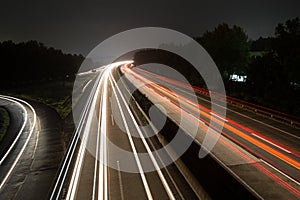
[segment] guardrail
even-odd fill
[[[226,95],[227,103],[228,103],[239,106],[242,108],[253,111],[253,112],[258,113],[283,122],[294,126],[300,128],[300,118],[281,112],[262,106],[258,105],[242,100],[233,97],[227,96]],[[210,96],[210,94],[214,97],[218,98],[219,97],[224,99],[224,95],[223,95],[219,93],[210,91],[204,88],[201,88],[196,86],[192,86],[195,91],[196,92],[200,93],[206,96]],[[162,78],[167,79],[168,79],[168,81],[182,86],[183,87],[190,89],[190,85],[187,84],[182,82],[165,77]],[[162,76],[149,72],[139,69],[138,70],[151,75],[157,78],[161,78]]]
[[[227,96],[226,95],[227,103],[231,104],[236,105],[242,108],[253,111],[253,112],[261,114],[269,117],[292,125],[298,127],[300,127],[300,118],[284,113],[274,110],[273,109],[258,105],[242,100],[233,97]],[[193,87],[195,91],[207,96],[210,96],[210,91],[206,89],[193,86]],[[222,95],[218,93],[212,92],[211,92],[214,97],[222,97]]]

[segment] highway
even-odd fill
[[[12,176],[18,171],[15,169],[24,158],[28,160],[28,155],[25,156],[24,153],[27,150],[28,144],[33,141],[30,140],[33,134],[36,124],[37,119],[35,111],[31,105],[24,101],[13,97],[6,96],[0,95],[1,104],[8,108],[10,111],[12,119],[12,127],[8,132],[9,135],[4,137],[2,148],[0,164],[0,181],[0,188],[1,194],[4,194],[3,190],[15,190],[19,188],[11,188],[10,185],[14,181]]]
[[[233,105],[228,105],[226,117],[211,111],[209,97],[197,91],[197,102],[192,102],[191,93],[183,84],[143,69],[129,67],[131,62],[110,64],[98,70],[94,79],[88,81],[77,107],[81,114],[75,122],[77,126],[68,148],[49,197],[51,199],[220,199],[224,198],[241,199],[296,199],[300,198],[299,171],[299,129]],[[186,120],[186,127],[182,127],[181,138],[195,138],[190,147],[179,160],[175,157],[179,147],[164,148],[168,143],[168,129],[157,133],[156,127],[152,124],[147,128],[142,128],[151,122],[148,115],[141,108],[146,101],[164,106],[158,108],[167,118],[169,124],[180,126],[181,116]],[[211,119],[216,123],[224,123],[222,134],[215,146],[209,154],[207,159],[200,159],[196,156],[207,133],[216,138],[216,130],[207,128]],[[144,102],[140,102],[131,97],[129,86],[138,86],[142,83],[147,86],[139,88],[139,92],[148,97]],[[196,126],[198,132],[194,136],[190,135]],[[170,91],[168,85],[176,90]]]
[[[300,175],[298,171],[300,168],[299,162],[300,154],[300,146],[299,144],[300,140],[299,129],[288,127],[290,126],[280,126],[280,122],[270,124],[271,120],[260,118],[260,120],[251,117],[254,113],[248,113],[243,110],[229,105],[227,109],[227,114],[226,118],[213,113],[209,110],[210,105],[207,97],[198,94],[198,98],[199,104],[193,103],[194,108],[190,106],[190,113],[199,112],[203,117],[202,121],[208,124],[210,118],[217,120],[222,120],[226,122],[224,126],[225,130],[223,132],[224,135],[250,151],[254,154],[262,158],[291,176],[298,181],[300,180]],[[170,94],[165,88],[154,88],[159,92],[174,100],[184,99],[183,103],[189,102],[189,99],[185,97],[192,94],[177,85],[177,94]],[[156,83],[167,85],[171,84],[163,78],[159,79],[152,73],[152,77],[145,71],[139,70],[143,72],[143,75],[147,74],[148,78]],[[251,149],[255,149],[255,147],[261,147],[256,151],[251,151]],[[289,166],[284,166],[279,164],[281,161]],[[268,152],[273,157],[265,156]],[[243,138],[245,141],[239,141],[239,138]],[[277,161],[279,158],[280,162]],[[236,137],[237,135],[241,137]]]
[[[16,98],[8,96],[0,96],[0,104],[8,110],[10,117],[10,124],[8,130],[1,143],[0,187],[0,199],[46,199],[64,155],[65,149],[64,135],[61,130],[61,119],[55,110],[41,103],[30,101],[26,101]]]
[[[148,141],[145,136],[147,133],[138,126],[139,122],[135,118],[133,113],[125,101],[124,94],[127,93],[116,85],[116,79],[113,73],[116,67],[109,66],[99,73],[98,79],[94,83],[88,103],[85,107],[82,117],[81,122],[85,121],[85,124],[81,123],[76,133],[77,136],[81,135],[81,142],[79,137],[74,137],[66,157],[63,167],[59,176],[57,184],[54,188],[51,198],[54,199],[159,199],[196,199],[206,195],[199,185],[194,184],[192,189],[174,164],[164,168],[160,168],[162,160],[157,155],[153,155],[152,151],[159,145],[158,140]],[[113,95],[115,99],[118,111],[118,115],[112,115],[111,107],[109,105]],[[127,157],[123,157],[120,153],[115,150],[114,145],[130,152]],[[123,127],[126,131],[124,133],[116,123],[113,116],[119,116]],[[143,151],[144,156],[137,155]],[[132,172],[121,170],[126,168]],[[152,172],[148,168],[156,168]],[[132,136],[139,135],[139,138]]]
[[[200,122],[208,125],[210,120],[220,123],[221,121],[225,122],[222,132],[222,136],[241,147],[259,159],[259,163],[248,156],[242,155],[239,151],[235,151],[236,157],[242,157],[252,163],[254,167],[284,188],[290,193],[292,193],[291,198],[299,197],[299,184],[300,174],[299,172],[300,162],[299,155],[300,145],[299,129],[281,123],[246,110],[229,104],[227,108],[227,116],[221,116],[217,113],[211,113],[209,97],[197,92],[198,102],[191,102],[192,91],[188,91],[184,84],[166,77],[138,68],[130,69],[123,65],[123,71],[131,81],[137,85],[143,83],[147,85],[142,91],[148,96],[153,96],[152,103],[160,99],[168,99],[168,101],[158,101],[157,103],[163,102],[165,106],[170,108],[170,112],[175,110],[182,111],[182,108],[189,114],[186,116],[197,123]],[[260,189],[262,184],[255,184],[255,179],[250,181],[250,178],[243,174],[244,178],[240,177],[252,187],[256,192],[260,193],[263,198],[268,193]],[[224,157],[220,157],[227,166],[233,168],[233,163]],[[196,113],[202,117],[196,120],[189,115],[197,116]],[[231,171],[238,175],[240,170],[234,169]],[[283,178],[280,178],[276,175],[279,171]],[[228,144],[226,148],[232,148],[233,144]],[[268,168],[276,169],[273,174]],[[175,90],[171,91],[165,87],[175,88]],[[184,108],[179,106],[184,104]],[[275,188],[270,188],[271,192]],[[218,156],[218,152],[214,154]]]

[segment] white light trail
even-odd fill
[[[28,136],[19,153],[15,159],[12,165],[6,175],[2,181],[0,185],[0,191],[11,174],[16,165],[21,157],[31,137],[35,127],[36,123],[36,113],[32,106],[26,102],[20,99],[19,99],[12,97],[11,97],[0,95],[0,97],[9,98],[20,102],[24,104],[30,108],[30,109],[33,113],[33,121],[32,126],[29,132]]]
[[[113,77],[111,75],[111,81],[112,79],[124,104],[136,128],[143,143],[147,151],[159,176],[166,191],[170,199],[175,200],[175,198],[164,176],[161,171],[159,166],[144,136],[131,111],[122,93],[118,87]],[[114,87],[113,88],[114,90]]]
[[[143,170],[142,167],[141,163],[138,157],[138,154],[136,149],[132,138],[130,132],[129,128],[127,123],[122,109],[118,98],[110,78],[110,81],[112,86],[113,92],[116,98],[116,101],[120,111],[121,116],[123,120],[123,124],[124,124],[129,141],[132,148],[133,154],[135,158],[140,175],[142,179],[143,184],[147,195],[148,199],[153,199],[150,189],[150,188],[147,181]]]

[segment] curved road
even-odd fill
[[[65,151],[65,144],[61,129],[61,121],[57,113],[52,109],[42,104],[34,102],[30,102],[30,105],[22,100],[17,99],[10,97],[5,97],[18,102],[24,107],[27,113],[28,119],[22,132],[19,138],[9,154],[0,167],[0,178],[2,185],[0,192],[0,199],[46,199],[55,177],[64,153]],[[20,118],[21,114],[15,111],[16,112],[11,112],[12,116],[12,119]],[[11,105],[13,110],[19,110],[15,105]],[[20,129],[13,130],[18,133]]]

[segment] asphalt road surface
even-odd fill
[[[1,187],[0,194],[0,199],[46,199],[54,181],[66,148],[64,144],[65,143],[61,129],[61,120],[57,113],[52,109],[40,103],[32,102],[28,103],[22,100],[11,97],[4,97],[16,102],[6,102],[5,105],[10,111],[11,119],[10,132],[6,133],[11,135],[6,135],[10,140],[3,140],[12,146],[11,150],[0,166]],[[16,141],[14,146],[11,145],[20,132],[20,136]],[[25,129],[21,129],[23,124]]]
[[[49,197],[51,199],[211,199],[220,199],[224,198],[239,199],[246,196],[250,198],[267,199],[299,199],[300,195],[299,176],[299,129],[277,121],[273,119],[233,105],[228,104],[226,117],[211,111],[211,103],[209,97],[196,92],[196,101],[193,101],[193,91],[187,89],[185,85],[169,78],[140,69],[131,67],[129,62],[124,62],[102,67],[91,80],[87,81],[84,91],[78,93],[80,99],[75,109],[80,114],[75,116],[76,129],[68,148]],[[181,158],[177,160],[176,155],[180,146],[165,148],[172,133],[167,131],[156,133],[156,126],[142,127],[150,123],[146,112],[140,109],[146,101],[163,106],[156,108],[166,115],[168,120],[182,130],[182,138],[195,138]],[[207,157],[202,159],[198,157],[198,152],[208,136],[217,140]],[[138,88],[141,94],[145,95],[148,99],[144,102],[134,101],[128,89],[130,84]],[[211,120],[217,125],[208,128]],[[123,74],[126,81],[118,81]],[[218,129],[220,124],[224,124],[222,130]],[[197,132],[192,136],[195,127]],[[162,149],[161,153],[157,153],[158,149]],[[185,126],[181,126],[184,119]]]
[[[114,68],[106,68],[99,74],[98,79],[94,82],[94,86],[88,99],[77,134],[81,136],[76,145],[70,147],[74,150],[74,153],[70,152],[65,161],[66,168],[62,168],[61,178],[59,179],[51,197],[54,199],[197,199],[202,196],[206,196],[205,191],[201,190],[201,186],[194,184],[192,188],[175,164],[170,165],[164,168],[159,167],[164,163],[156,156],[151,152],[160,145],[158,140],[149,142],[145,138],[145,134],[149,134],[140,129],[139,124],[132,111],[129,107],[124,98],[124,91],[116,85],[115,75],[112,73]],[[116,150],[115,145],[127,151],[129,155],[125,157]],[[110,106],[112,99],[115,99],[115,106]],[[116,124],[116,116],[121,125]],[[138,155],[138,153],[144,153],[144,156]],[[75,136],[74,139],[74,144],[76,141]]]
[[[184,111],[188,113],[187,118],[189,118],[197,123],[208,125],[210,120],[220,123],[224,123],[224,127],[222,131],[222,136],[234,144],[229,143],[218,152],[214,152],[217,158],[221,159],[232,171],[246,182],[255,191],[263,198],[299,198],[299,183],[300,175],[299,171],[300,163],[299,155],[300,145],[299,129],[249,111],[229,104],[227,107],[227,116],[221,116],[217,113],[213,113],[210,109],[211,105],[208,97],[196,92],[197,102],[192,102],[192,97],[195,96],[194,91],[188,90],[184,84],[166,77],[141,69],[135,68],[131,70],[125,66],[123,70],[129,79],[137,85],[145,84],[148,85],[141,90],[150,98],[152,102],[163,104],[171,116],[177,111]],[[236,158],[240,157],[252,164],[242,165],[233,161],[228,155],[221,152],[225,150],[233,146],[237,146],[242,148],[255,157],[242,155],[239,150],[232,153]],[[271,181],[264,181],[260,178],[264,176],[270,177]],[[262,173],[252,173],[252,167],[257,169]],[[195,120],[196,115],[202,116]],[[166,88],[172,88],[172,91]],[[174,119],[176,122],[176,113]]]

